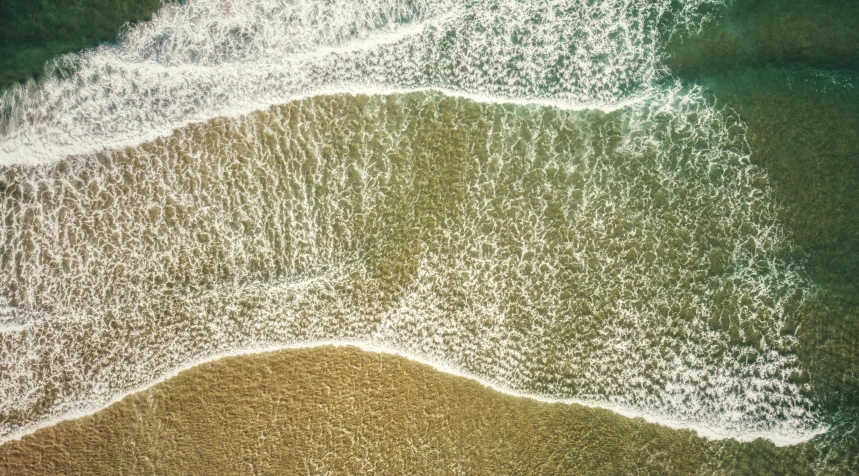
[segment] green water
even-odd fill
[[[859,469],[859,442],[856,434],[859,415],[859,2],[847,0],[795,1],[753,1],[736,3],[730,14],[692,40],[674,43],[668,63],[676,75],[703,85],[719,103],[736,110],[747,124],[753,162],[765,167],[781,208],[779,215],[798,245],[812,279],[823,289],[812,311],[794,323],[800,342],[798,353],[808,369],[812,397],[824,410],[832,428],[829,434],[792,448],[775,448],[763,441],[747,445],[729,444],[725,459],[726,466],[740,474],[850,474]]]
[[[794,378],[820,410],[832,430],[804,444],[779,448],[762,439],[751,443],[722,442],[713,444],[720,449],[718,467],[730,474],[850,474],[859,471],[859,302],[859,2],[847,0],[735,1],[727,15],[691,37],[679,34],[669,46],[666,63],[675,79],[703,86],[708,97],[734,113],[746,124],[752,162],[764,168],[778,204],[778,217],[797,246],[794,258],[804,263],[810,279],[821,288],[810,303],[788,323],[785,333],[795,333],[799,343],[796,352],[806,371]],[[42,3],[5,1],[10,4],[0,21],[0,87],[39,74],[45,62],[56,55],[114,39],[122,23],[145,18],[159,3],[150,1],[123,4],[118,1],[55,6]],[[406,260],[384,262],[408,252],[417,225],[404,218],[368,258],[380,274],[376,279],[399,278],[417,273]],[[436,179],[455,175],[425,167],[412,186],[446,193],[445,197],[419,194],[417,205],[391,199],[393,215],[416,216],[406,205],[428,208],[458,197],[455,184],[433,184]],[[422,144],[429,151],[434,145],[457,137],[438,132]],[[441,165],[454,167],[463,165],[453,161]]]
[[[689,45],[680,46],[678,55],[668,62],[683,76],[687,75],[706,87],[720,103],[736,110],[748,125],[753,162],[765,167],[782,208],[780,214],[796,243],[802,247],[810,273],[827,291],[819,313],[807,322],[796,323],[804,327],[803,360],[815,365],[816,396],[830,409],[859,405],[859,188],[859,2],[845,1],[805,2],[752,2],[737,8],[728,21],[703,34],[694,55]]]
[[[58,55],[115,41],[124,25],[147,19],[163,4],[163,0],[77,0],[61,1],[39,0],[1,0],[0,5],[0,91],[12,84],[43,75],[47,62]]]
[[[765,166],[782,205],[782,219],[808,256],[808,269],[816,281],[827,290],[820,313],[813,314],[813,320],[796,324],[804,326],[803,359],[816,367],[817,397],[829,408],[859,404],[857,373],[859,360],[859,230],[859,162],[856,155],[859,148],[859,95],[857,91],[857,76],[848,72],[803,69],[769,69],[742,71],[713,82],[710,86],[718,98],[737,110],[748,123],[756,162]]]
[[[667,61],[674,73],[691,80],[707,77],[715,77],[765,67],[799,66],[824,69],[844,69],[856,71],[859,66],[859,2],[852,0],[742,0],[733,2],[728,12],[720,20],[692,38],[680,37],[669,47],[671,56]],[[758,90],[768,89],[766,83],[757,85]]]

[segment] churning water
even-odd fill
[[[168,134],[173,128],[214,117],[244,113],[304,96],[336,91],[362,92],[439,88],[477,97],[520,102],[545,102],[562,106],[588,105],[609,107],[647,89],[660,76],[659,39],[703,21],[704,9],[700,1],[672,10],[670,1],[617,3],[485,1],[474,2],[373,0],[320,2],[267,0],[248,2],[205,0],[179,7],[166,5],[153,20],[129,31],[119,46],[103,48],[59,60],[60,73],[40,84],[10,90],[0,104],[3,113],[1,163],[31,163],[109,148],[133,145]]]
[[[693,85],[669,80],[662,59],[664,43],[674,35],[692,35],[722,8],[711,1],[394,1],[195,0],[163,7],[151,21],[132,28],[118,44],[60,58],[48,79],[10,88],[0,99],[0,296],[0,440],[13,438],[57,419],[96,409],[187,364],[239,350],[343,340],[395,350],[464,372],[512,391],[603,406],[717,438],[767,438],[778,444],[801,442],[823,431],[796,349],[796,317],[816,291],[777,215],[778,208],[764,170],[751,164],[745,124],[733,110],[718,106]]]

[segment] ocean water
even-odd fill
[[[202,0],[162,6],[149,21],[128,27],[118,42],[55,58],[42,78],[8,87],[0,97],[0,433],[0,441],[14,439],[62,419],[93,412],[184,367],[230,353],[331,343],[353,343],[407,355],[515,394],[610,409],[715,440],[726,472],[848,472],[855,467],[859,356],[859,165],[859,100],[854,2],[741,2],[357,1]]]
[[[79,0],[72,2],[61,2],[18,0],[4,0],[0,6],[2,13],[0,17],[0,88],[4,89],[15,83],[44,75],[54,56],[77,51],[104,43],[114,42],[126,24],[148,19],[162,4],[161,0],[148,0],[129,2],[118,0]]]

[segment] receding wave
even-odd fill
[[[807,399],[791,321],[814,289],[791,258],[791,245],[778,221],[765,174],[750,163],[744,125],[732,111],[715,108],[697,89],[679,85],[610,112],[480,102],[428,92],[393,95],[337,95],[308,98],[236,118],[220,118],[178,129],[172,135],[124,150],[70,157],[39,166],[5,166],[2,177],[2,287],[11,329],[0,336],[2,437],[84,410],[100,406],[184,365],[236,350],[338,340],[394,349],[474,375],[519,393],[587,402],[698,430],[709,437],[768,438],[778,443],[802,442],[820,431],[813,403]]]

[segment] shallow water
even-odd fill
[[[38,168],[9,168],[7,205],[6,294],[15,308],[29,310],[21,331],[5,337],[13,348],[27,348],[26,360],[12,352],[4,355],[8,368],[39,377],[10,393],[8,401],[34,402],[46,386],[59,391],[49,414],[77,401],[105,399],[187,360],[257,343],[352,339],[400,349],[440,360],[525,392],[600,401],[708,431],[740,437],[795,438],[815,428],[813,405],[793,381],[805,372],[793,356],[795,337],[782,331],[790,311],[798,313],[815,290],[792,261],[761,170],[749,165],[742,125],[708,107],[695,92],[673,94],[608,114],[487,105],[435,95],[318,97],[243,118],[193,126],[146,147]],[[114,357],[119,349],[148,356],[142,369]]]
[[[157,472],[161,474],[221,474],[251,471],[260,474],[501,474],[616,474],[636,471],[657,474],[692,474],[709,466],[706,457],[714,451],[689,431],[680,432],[601,410],[503,396],[476,383],[451,376],[399,357],[362,352],[353,348],[324,347],[219,360],[199,367],[78,422],[65,422],[0,448],[0,470],[16,474],[101,474]],[[61,453],[46,453],[41,449],[57,445],[69,450]]]
[[[732,440],[707,441],[686,430],[672,430],[605,410],[504,395],[461,376],[376,349],[324,345],[253,355],[225,357],[179,373],[174,377],[89,416],[60,423],[0,446],[0,472],[7,474],[114,474],[118,469],[127,473],[196,474],[251,471],[296,474],[312,471],[357,474],[499,474],[640,473],[655,474],[850,474],[851,460],[855,465],[855,419],[845,418],[826,434],[802,444],[778,448],[764,439],[742,444]]]
[[[859,77],[855,72],[855,3],[831,1],[810,13],[804,2],[575,4],[484,2],[251,3],[197,2],[162,9],[152,21],[130,30],[122,43],[65,58],[64,75],[8,89],[0,101],[0,160],[2,171],[2,369],[0,430],[7,440],[66,416],[92,411],[185,365],[227,352],[333,340],[359,342],[409,353],[517,392],[596,405],[714,438],[767,441],[710,443],[721,471],[848,472],[855,467],[859,353],[859,168]]]

